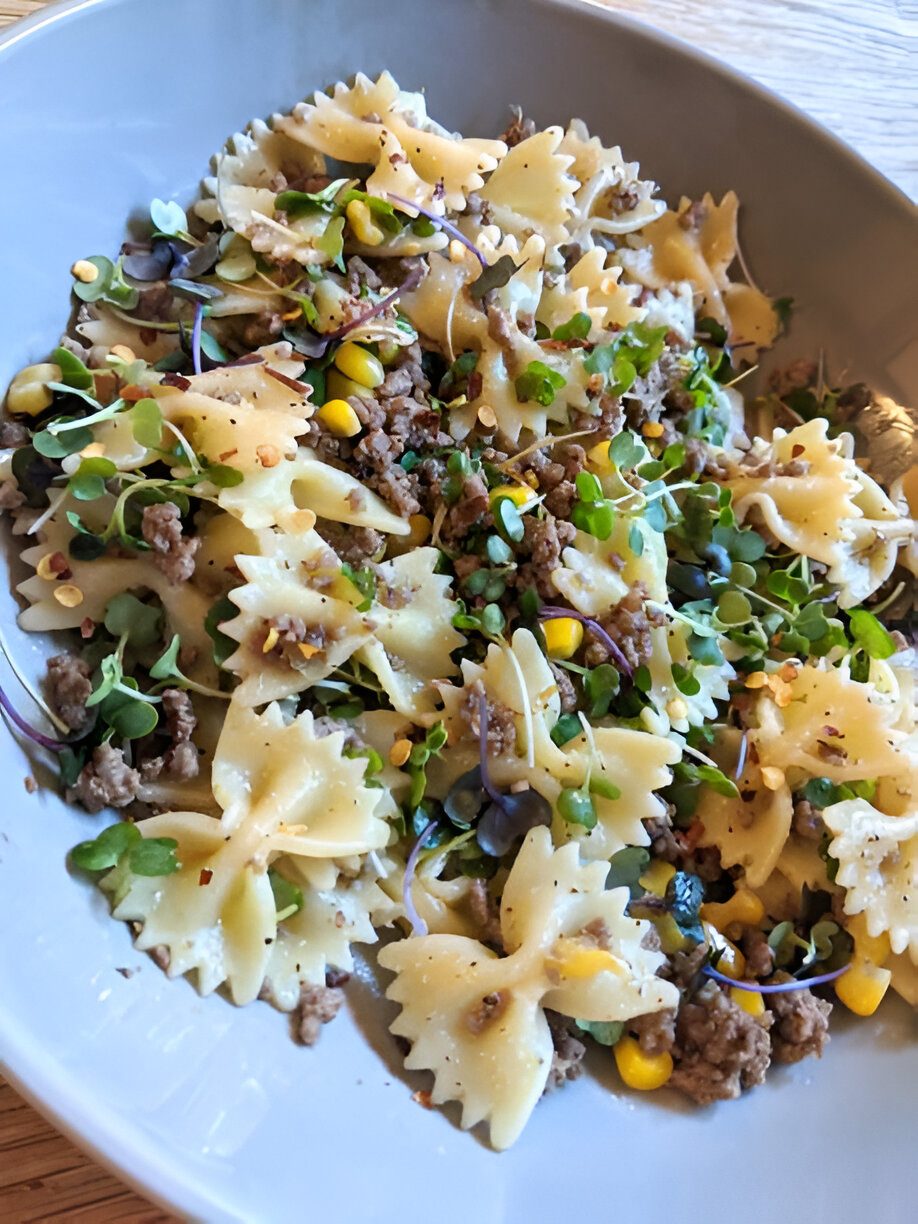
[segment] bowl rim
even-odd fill
[[[242,1218],[207,1191],[203,1192],[178,1168],[155,1149],[139,1143],[139,1136],[120,1114],[86,1100],[68,1072],[48,1059],[14,1017],[0,1015],[4,1047],[0,1052],[0,1071],[14,1090],[78,1148],[145,1199],[171,1213],[180,1212],[184,1218],[215,1224],[237,1224]],[[649,24],[632,15],[616,11],[601,0],[527,0],[538,7],[591,20],[596,26],[620,27],[667,52],[693,61],[700,67],[780,112],[812,139],[818,141],[886,196],[887,202],[913,221],[918,221],[918,209],[908,195],[847,142],[804,111],[800,107],[709,52]],[[57,0],[0,30],[0,68],[20,44],[35,41],[44,30],[78,19],[83,11],[144,2],[140,0]]]

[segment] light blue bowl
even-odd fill
[[[1,737],[0,765],[11,792],[0,806],[0,1055],[12,1079],[65,1129],[135,1184],[181,1213],[209,1221],[284,1222],[304,1219],[499,1224],[623,1215],[768,1224],[777,1217],[827,1224],[902,1222],[912,1217],[911,1094],[918,1077],[918,1045],[905,1006],[854,1027],[842,1023],[823,1063],[778,1071],[748,1099],[704,1112],[622,1092],[601,1056],[586,1078],[540,1106],[516,1148],[499,1156],[456,1128],[456,1113],[425,1112],[410,1099],[425,1077],[404,1076],[385,1026],[393,1011],[357,981],[351,992],[354,1011],[330,1028],[314,1052],[292,1046],[284,1018],[259,1004],[239,1012],[217,996],[201,1001],[186,982],[171,982],[131,947],[128,929],[109,920],[102,899],[66,875],[63,855],[94,826],[90,818],[21,789],[27,764],[12,740]],[[593,8],[552,0],[91,0],[44,12],[0,37],[1,384],[53,347],[68,318],[69,267],[77,256],[117,250],[128,216],[144,213],[152,196],[190,201],[210,156],[231,132],[353,72],[390,69],[405,88],[426,87],[432,115],[469,134],[497,134],[515,102],[542,124],[580,116],[608,143],[620,143],[669,198],[736,189],[744,205],[742,231],[747,259],[766,291],[798,301],[788,358],[825,349],[828,369],[918,402],[918,223],[909,201],[837,141],[754,85],[667,38]]]

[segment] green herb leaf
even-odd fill
[[[187,231],[188,222],[185,210],[175,201],[164,201],[155,197],[150,204],[150,216],[156,231],[165,235],[174,236]]]
[[[582,734],[582,727],[579,719],[575,713],[567,713],[561,715],[550,734],[552,740],[558,747],[562,747],[571,740]]]
[[[91,256],[86,260],[97,269],[99,274],[94,281],[86,283],[75,279],[72,286],[74,294],[82,301],[91,303],[100,300],[105,294],[110,284],[114,271],[114,264],[106,256]]]
[[[573,339],[586,339],[591,329],[592,323],[590,315],[585,312],[578,312],[565,324],[559,326],[551,334],[552,339],[558,341],[567,341]]]
[[[235,487],[242,483],[245,475],[238,469],[224,464],[208,464],[204,473],[204,477],[219,488],[228,488]]]
[[[142,446],[152,449],[158,449],[162,443],[163,418],[161,410],[156,400],[151,398],[145,398],[136,402],[128,414],[134,439]]]
[[[61,368],[63,383],[71,388],[87,391],[94,387],[94,381],[92,373],[77,356],[64,347],[58,347],[52,353],[49,360]]]
[[[70,852],[70,860],[73,865],[83,870],[92,871],[106,870],[115,867],[119,859],[133,844],[142,839],[142,835],[135,825],[125,822],[119,822],[103,830],[95,839],[78,844]]]
[[[113,692],[102,705],[101,711],[105,720],[118,736],[127,739],[140,739],[152,733],[159,721],[158,709],[148,701],[132,700],[120,692]]]
[[[116,639],[124,637],[135,647],[142,648],[150,645],[159,640],[162,616],[161,609],[144,603],[134,595],[128,592],[123,592],[113,597],[106,606],[104,620],[105,629]]]
[[[79,427],[57,435],[52,434],[46,429],[35,434],[32,439],[32,445],[39,454],[47,458],[59,459],[78,452],[92,443],[93,436],[90,430],[84,427]],[[59,421],[68,421],[73,418],[58,418]]]
[[[224,597],[217,601],[210,609],[205,619],[204,626],[205,630],[212,640],[214,659],[218,667],[222,667],[228,658],[237,650],[239,645],[236,641],[220,630],[219,625],[232,619],[239,614],[239,608],[228,598]]]
[[[733,798],[738,797],[739,792],[734,782],[725,775],[719,768],[710,765],[702,764],[694,767],[696,774],[700,781],[706,782],[715,792],[726,797]]]
[[[340,215],[330,220],[323,234],[314,241],[317,249],[327,256],[343,274],[345,269],[343,258],[343,233],[345,222],[344,216]]]
[[[595,827],[597,820],[595,808],[588,792],[577,788],[564,788],[560,793],[557,803],[558,813],[569,823],[577,824],[589,829]]]
[[[302,890],[296,885],[290,882],[272,867],[268,869],[268,878],[273,894],[276,911],[276,921],[280,922],[300,911],[304,905],[304,898]]]
[[[341,572],[351,583],[363,597],[362,602],[358,604],[356,609],[359,613],[369,611],[376,596],[376,575],[372,569],[366,568],[357,570],[345,561],[341,566]]]
[[[290,190],[279,193],[275,199],[275,209],[286,212],[291,218],[312,213],[334,211],[336,204],[335,198],[349,180],[345,179],[336,179],[318,192],[310,193]],[[370,201],[364,192],[349,192],[342,202],[346,203],[348,199],[362,197]]]
[[[617,1044],[624,1031],[624,1023],[620,1021],[587,1021],[578,1019],[574,1021],[578,1028],[589,1035],[599,1044],[611,1047]]]
[[[780,330],[780,335],[786,333],[789,327],[793,312],[795,299],[792,297],[780,297],[772,301],[772,308],[777,317]]]
[[[177,679],[182,681],[186,679],[178,667],[177,661],[181,646],[180,636],[176,633],[165,651],[150,668],[150,676],[155,680],[162,680]]]
[[[627,887],[633,891],[639,890],[638,881],[650,864],[650,854],[647,848],[628,846],[614,854],[610,861],[610,868],[605,884],[606,890],[621,887]]]
[[[848,613],[850,629],[854,639],[872,659],[886,659],[896,653],[896,645],[890,634],[876,617],[866,609],[854,609]]]
[[[564,377],[539,360],[530,362],[522,374],[515,379],[516,398],[521,402],[534,401],[546,407],[552,404],[555,398],[555,393],[567,384]]]
[[[95,456],[82,460],[79,467],[68,482],[68,490],[76,499],[91,501],[103,496],[106,492],[105,480],[115,475],[118,469],[112,461],[102,456]]]
[[[644,443],[640,440],[630,431],[624,430],[611,440],[609,451],[609,459],[621,470],[634,468],[648,459],[649,453]]]
[[[177,840],[170,838],[149,838],[135,841],[128,851],[128,867],[133,874],[145,877],[157,877],[176,873],[182,865],[176,858]]]
[[[518,542],[522,540],[524,535],[524,525],[518,509],[514,501],[508,496],[503,495],[495,498],[491,508],[495,525],[502,536],[513,542]]]

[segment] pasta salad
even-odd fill
[[[161,968],[244,1005],[260,998],[293,1015],[295,1036],[312,1045],[343,1003],[355,945],[376,945],[407,1068],[432,1072],[431,1103],[460,1102],[464,1128],[486,1121],[496,1149],[513,1144],[543,1093],[575,1078],[592,1043],[632,1089],[677,1088],[702,1105],[762,1083],[769,1065],[821,1054],[834,1001],[869,1016],[890,988],[918,1003],[918,735],[915,720],[916,449],[901,449],[881,482],[856,451],[848,422],[880,419],[890,405],[861,386],[833,387],[817,364],[798,360],[745,400],[759,355],[787,328],[790,300],[771,301],[747,276],[738,245],[736,195],[665,204],[652,181],[579,122],[541,129],[518,113],[499,139],[461,137],[428,117],[425,100],[384,74],[338,86],[231,137],[192,207],[153,200],[147,238],[73,263],[74,318],[56,350],[12,380],[0,429],[0,501],[21,547],[23,631],[69,631],[70,646],[49,659],[40,730],[0,691],[11,727],[56,759],[65,795],[90,813],[119,812],[70,855]]]

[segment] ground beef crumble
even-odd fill
[[[116,749],[106,742],[94,749],[91,761],[83,767],[74,786],[67,789],[66,796],[68,802],[79,802],[89,813],[97,813],[108,807],[122,808],[128,806],[136,797],[141,778],[139,773],[125,762],[122,749]]]
[[[832,1003],[814,996],[808,988],[766,995],[766,1003],[774,1019],[774,1026],[772,1030],[772,1051],[776,1062],[795,1063],[809,1056],[821,1057],[822,1052],[829,1039],[829,1016],[832,1010]],[[789,974],[779,973],[772,978],[771,982],[786,982],[792,980]]]
[[[299,1001],[294,1013],[294,1032],[296,1040],[301,1044],[311,1046],[316,1044],[321,1034],[322,1027],[334,1019],[344,1002],[345,998],[343,990],[338,986],[304,984],[301,989]]]
[[[176,585],[189,579],[194,572],[195,556],[201,544],[201,538],[182,536],[181,511],[173,502],[145,506],[141,527],[143,539],[153,550],[155,564],[166,576],[171,584]]]
[[[636,669],[648,661],[652,653],[651,629],[664,623],[663,614],[646,606],[648,592],[644,583],[639,581],[634,583],[621,601],[609,612],[599,619],[600,623],[618,645],[631,666]],[[585,659],[587,666],[594,667],[609,660],[611,654],[603,643],[594,639],[586,648]]]
[[[553,1055],[545,1090],[546,1094],[561,1087],[568,1081],[578,1078],[583,1072],[582,1062],[585,1052],[585,1044],[575,1035],[576,1031],[573,1020],[550,1010],[546,1009],[545,1016],[548,1022],[553,1044]]]
[[[486,706],[488,717],[487,740],[489,754],[496,756],[512,753],[516,742],[516,727],[512,713],[507,707],[500,703],[489,699]],[[479,703],[485,688],[480,680],[476,680],[468,689],[459,713],[467,725],[473,737],[478,738],[480,734]]]
[[[669,1084],[683,1091],[697,1103],[702,1105],[738,1097],[742,1091],[762,1083],[770,1062],[771,1050],[769,1035],[772,1019],[769,1012],[758,1018],[752,1016],[736,1003],[713,982],[707,982],[689,999],[683,1000],[677,1015],[672,1053],[675,1065]]]
[[[92,693],[91,668],[85,661],[70,653],[64,653],[51,657],[47,662],[46,693],[51,709],[74,731],[81,730],[87,723],[90,717],[86,704]]]

